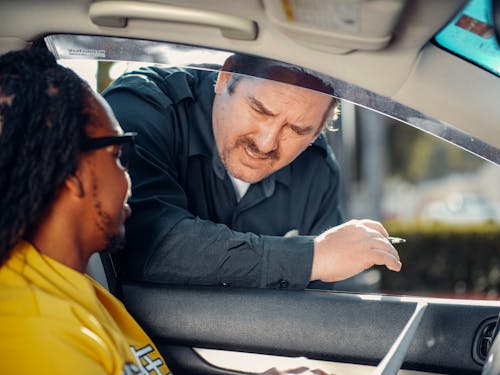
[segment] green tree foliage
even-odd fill
[[[409,126],[395,123],[396,126],[391,126],[390,159],[393,163],[391,167],[392,174],[396,174],[411,182],[414,182],[442,177],[451,173],[461,173],[473,171],[483,163],[483,160],[472,154],[434,136],[420,131]]]
[[[115,62],[109,61],[99,61],[98,63],[97,74],[97,91],[100,93],[110,85],[112,81],[110,77],[110,70],[114,63]]]
[[[433,222],[413,222],[389,221],[384,223],[390,234],[406,238],[407,242],[397,246],[403,265],[401,273],[383,272],[382,279],[382,292],[402,294],[487,299],[500,299],[500,224],[491,222],[477,225],[465,225],[459,226]]]

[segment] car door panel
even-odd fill
[[[295,357],[302,356],[315,359],[369,365],[377,365],[397,338],[415,309],[418,299],[388,296],[339,293],[309,290],[303,291],[273,290],[156,285],[125,283],[123,287],[124,304],[159,345],[165,358],[171,358],[173,363],[185,364],[198,362],[197,370],[184,368],[182,373],[207,373],[206,364],[200,357],[186,349],[195,347]],[[482,367],[472,359],[472,347],[478,328],[484,320],[498,315],[500,303],[479,301],[463,303],[446,300],[425,300],[429,305],[407,354],[404,368],[431,372],[457,374],[464,373],[479,373]],[[213,374],[225,374],[213,369]]]

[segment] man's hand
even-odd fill
[[[388,233],[381,223],[371,220],[365,219],[363,220],[353,220],[325,231],[314,240],[314,255],[311,276],[310,280],[321,280],[325,282],[339,281],[353,276],[374,265],[385,265],[389,270],[398,271],[402,268],[398,253],[388,240]]]
[[[259,374],[262,375],[282,375],[291,374],[312,375],[328,375],[327,373],[319,369],[312,370],[306,367],[299,367],[299,368],[287,370],[285,371],[280,371],[275,368],[272,368],[263,373]]]

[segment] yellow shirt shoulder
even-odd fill
[[[8,374],[25,374],[29,373],[44,374],[170,374],[161,355],[150,339],[125,309],[122,303],[89,277],[39,253],[30,243],[22,242],[16,246],[8,260],[0,269],[0,353],[0,361],[3,371]]]

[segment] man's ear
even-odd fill
[[[79,176],[75,173],[76,174],[72,174],[66,178],[64,184],[66,188],[70,193],[79,198],[83,197],[84,195],[84,191],[82,182]]]
[[[229,80],[231,79],[232,73],[223,71],[221,71],[218,76],[215,86],[215,93],[219,95],[223,94],[226,91]]]

